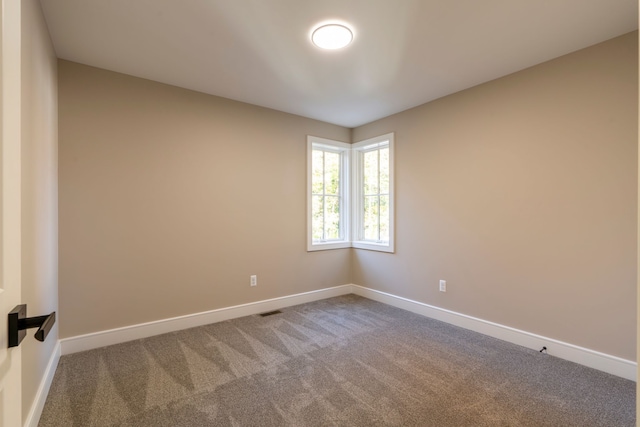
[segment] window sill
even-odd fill
[[[348,248],[352,247],[351,246],[351,242],[345,241],[337,242],[318,243],[308,244],[307,250],[308,252],[328,250]]]
[[[394,247],[392,243],[379,243],[363,241],[356,241],[351,243],[352,248],[361,249],[390,253],[394,253]]]

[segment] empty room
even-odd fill
[[[1,0],[0,307],[0,427],[41,426],[636,426],[638,328],[638,3],[634,0],[485,0],[328,0]]]

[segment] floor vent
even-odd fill
[[[265,317],[273,315],[283,313],[279,310],[274,310],[276,311],[272,311],[258,314],[262,317]]]

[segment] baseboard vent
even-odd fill
[[[275,310],[275,311],[266,312],[264,313],[260,313],[259,316],[264,317],[270,316],[273,315],[283,313],[279,310]]]
[[[340,286],[281,297],[166,319],[61,339],[61,354],[65,355],[194,327],[206,325],[245,316],[253,316],[262,312],[261,316],[281,313],[278,309],[343,295],[354,294],[474,331],[538,351],[546,346],[548,350],[541,352],[612,374],[636,382],[637,363],[546,337],[469,316],[390,294],[352,284]]]
[[[61,339],[61,354],[65,355],[98,348],[185,329],[201,326],[246,316],[252,316],[297,305],[352,293],[352,284],[339,286],[259,301],[197,313],[170,318],[108,330],[90,333],[78,336]]]

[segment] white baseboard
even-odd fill
[[[548,354],[624,378],[635,381],[637,377],[637,362],[631,361],[560,341],[466,315],[372,289],[352,284],[353,293],[375,301],[380,302],[480,333],[525,347],[538,350],[545,346]]]
[[[61,346],[59,340],[55,346],[46,368],[44,375],[41,381],[32,404],[30,410],[24,423],[24,427],[37,427],[54,377],[61,354]]]
[[[234,306],[140,324],[67,338],[60,340],[63,355],[69,354],[134,340],[204,325],[255,314],[271,311],[282,308],[352,293],[352,285],[343,285],[335,287],[266,300]]]
[[[548,354],[624,378],[636,381],[637,363],[617,357],[488,321],[361,286],[349,284],[330,288],[229,307],[141,324],[73,337],[60,340],[61,354],[64,355],[166,333],[274,310],[286,307],[352,293],[393,306],[525,347],[538,350],[545,346]]]

